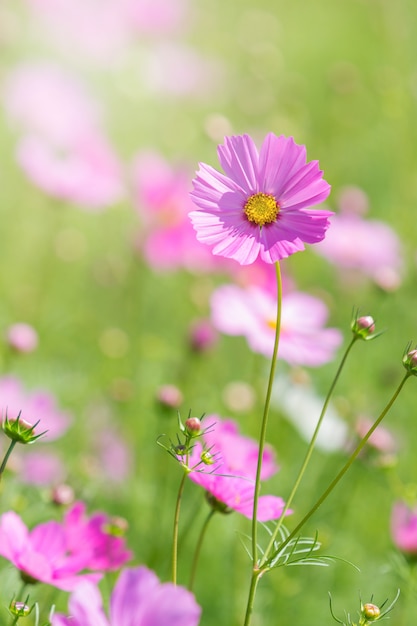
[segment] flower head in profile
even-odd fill
[[[272,263],[304,249],[304,243],[312,244],[322,240],[329,225],[330,211],[309,208],[327,199],[331,188],[323,178],[317,161],[306,162],[306,148],[295,143],[292,137],[279,136],[269,133],[264,140],[259,152],[249,135],[225,137],[225,144],[218,146],[218,155],[224,174],[202,162],[193,184],[192,199],[199,209],[189,214],[199,241],[212,246],[213,254],[232,258],[244,265],[251,264],[260,256],[264,262]]]
[[[211,415],[204,418],[201,438],[194,443],[190,454],[179,455],[179,459],[187,469],[188,477],[205,489],[208,501],[213,509],[226,513],[236,511],[252,520],[255,489],[255,480],[258,450],[257,442],[240,434],[237,425],[231,420],[222,420],[216,415]],[[258,520],[263,522],[280,518],[284,507],[284,502],[282,498],[270,495],[263,495],[259,498],[258,507]],[[278,471],[273,450],[267,445],[264,450],[262,478],[267,479]]]
[[[109,618],[105,615],[103,608],[103,602],[99,591],[95,585],[89,582],[81,583],[70,597],[69,604],[70,618],[58,613],[52,617],[52,626],[160,626],[164,625],[177,626],[198,626],[201,610],[192,593],[180,586],[176,586],[171,583],[161,583],[155,573],[143,566],[124,570],[117,581],[112,593],[110,601]]]

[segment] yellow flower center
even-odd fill
[[[262,193],[257,193],[249,197],[244,207],[244,211],[249,221],[254,223],[261,227],[267,224],[273,223],[277,218],[280,208],[274,196],[260,192]]]

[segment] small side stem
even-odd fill
[[[194,585],[197,568],[198,563],[202,545],[204,540],[205,534],[209,523],[215,512],[212,508],[209,513],[204,522],[199,535],[196,547],[194,554],[190,576],[188,588],[191,592]]]
[[[0,469],[0,481],[1,479],[7,464],[9,458],[17,442],[18,441],[12,440],[8,449],[1,464]]]
[[[411,372],[407,372],[390,400],[384,409],[354,450],[345,464],[320,497],[313,506],[294,529],[284,541],[279,546],[279,551],[281,551],[297,534],[310,518],[326,499],[351,466],[369,439],[372,434],[393,405],[407,380],[411,376]]]
[[[179,519],[182,496],[184,488],[186,476],[185,470],[180,483],[178,492],[175,510],[174,519],[173,537],[172,556],[172,581],[176,586],[177,582],[177,574],[178,552],[178,539]]]
[[[305,472],[312,455],[316,440],[329,403],[346,361],[349,354],[358,337],[354,336],[346,349],[324,402],[322,410],[317,423],[303,462],[291,492],[286,502],[281,515],[279,519],[260,563],[260,568],[268,559],[286,515],[291,505]]]

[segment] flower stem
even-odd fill
[[[16,440],[12,440],[8,449],[1,464],[0,469],[0,481],[1,479],[7,464],[9,458],[17,442]]]
[[[282,297],[282,280],[279,262],[275,262],[277,285],[277,304],[274,345],[266,394],[259,440],[259,446],[257,466],[255,483],[253,512],[252,521],[252,573],[245,618],[244,626],[249,626],[251,618],[256,591],[259,578],[262,572],[258,568],[257,524],[257,516],[263,455],[265,445],[267,425],[273,384],[277,359],[280,333],[281,323]]]
[[[172,581],[176,586],[177,582],[177,573],[178,551],[178,536],[179,520],[181,501],[185,483],[186,476],[186,472],[184,471],[180,484],[178,492],[175,510],[174,519],[173,537],[172,556]]]
[[[259,448],[255,484],[254,501],[252,523],[252,559],[254,571],[257,567],[258,556],[257,539],[257,521],[258,503],[260,492],[260,482],[262,467],[262,462],[265,442],[270,403],[278,351],[281,322],[282,296],[282,280],[279,262],[275,262],[276,269],[277,287],[277,310],[274,345],[269,377],[265,401],[259,443]]]
[[[345,351],[334,378],[326,397],[323,406],[303,462],[291,492],[286,502],[281,515],[279,519],[260,563],[260,568],[266,562],[273,547],[286,514],[290,507],[300,484],[312,455],[317,437],[331,398],[348,356],[358,337],[354,335],[351,341]]]
[[[215,512],[215,509],[211,509],[202,526],[197,543],[193,559],[191,571],[188,588],[191,592],[194,585],[197,567],[202,545],[208,525]]]
[[[389,411],[396,400],[406,381],[412,375],[408,370],[404,377],[388,403],[384,409],[354,450],[345,464],[323,493],[312,507],[295,528],[279,546],[277,552],[281,552],[285,547],[297,534],[305,524],[326,499],[351,466],[367,442],[382,420]],[[266,569],[266,565],[264,562],[264,568]]]

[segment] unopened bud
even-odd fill
[[[200,457],[202,462],[206,465],[212,465],[214,462],[214,458],[212,454],[206,450],[204,450],[203,452],[202,450]]]
[[[362,613],[364,618],[369,621],[373,621],[376,620],[380,617],[381,613],[380,609],[378,606],[371,603],[366,603],[362,608]]]
[[[7,413],[3,422],[2,427],[5,434],[13,441],[24,444],[31,444],[39,438],[43,436],[47,431],[44,431],[39,434],[35,434],[35,429],[39,422],[36,422],[34,426],[21,417],[21,413],[19,413],[17,417],[12,419],[8,418]]]
[[[200,433],[201,429],[201,422],[199,418],[195,417],[189,417],[185,422],[185,426],[188,434],[192,436],[196,436]]]
[[[69,485],[65,484],[61,484],[54,487],[51,494],[51,499],[54,504],[61,506],[72,504],[74,501],[74,492],[73,488]]]
[[[417,375],[417,349],[409,350],[407,349],[403,357],[403,364],[406,369],[410,374]]]
[[[178,408],[182,404],[183,400],[183,396],[180,390],[176,386],[172,385],[163,385],[157,390],[156,398],[160,404],[166,407],[171,408]]]
[[[360,338],[365,340],[373,338],[375,331],[375,322],[372,316],[363,316],[359,317],[355,317],[352,322],[351,327],[352,331],[356,337]]]
[[[13,600],[10,602],[9,609],[10,613],[18,618],[22,617],[26,617],[30,614],[34,607],[34,604],[31,608],[27,603],[28,597],[26,602],[19,601]]]

